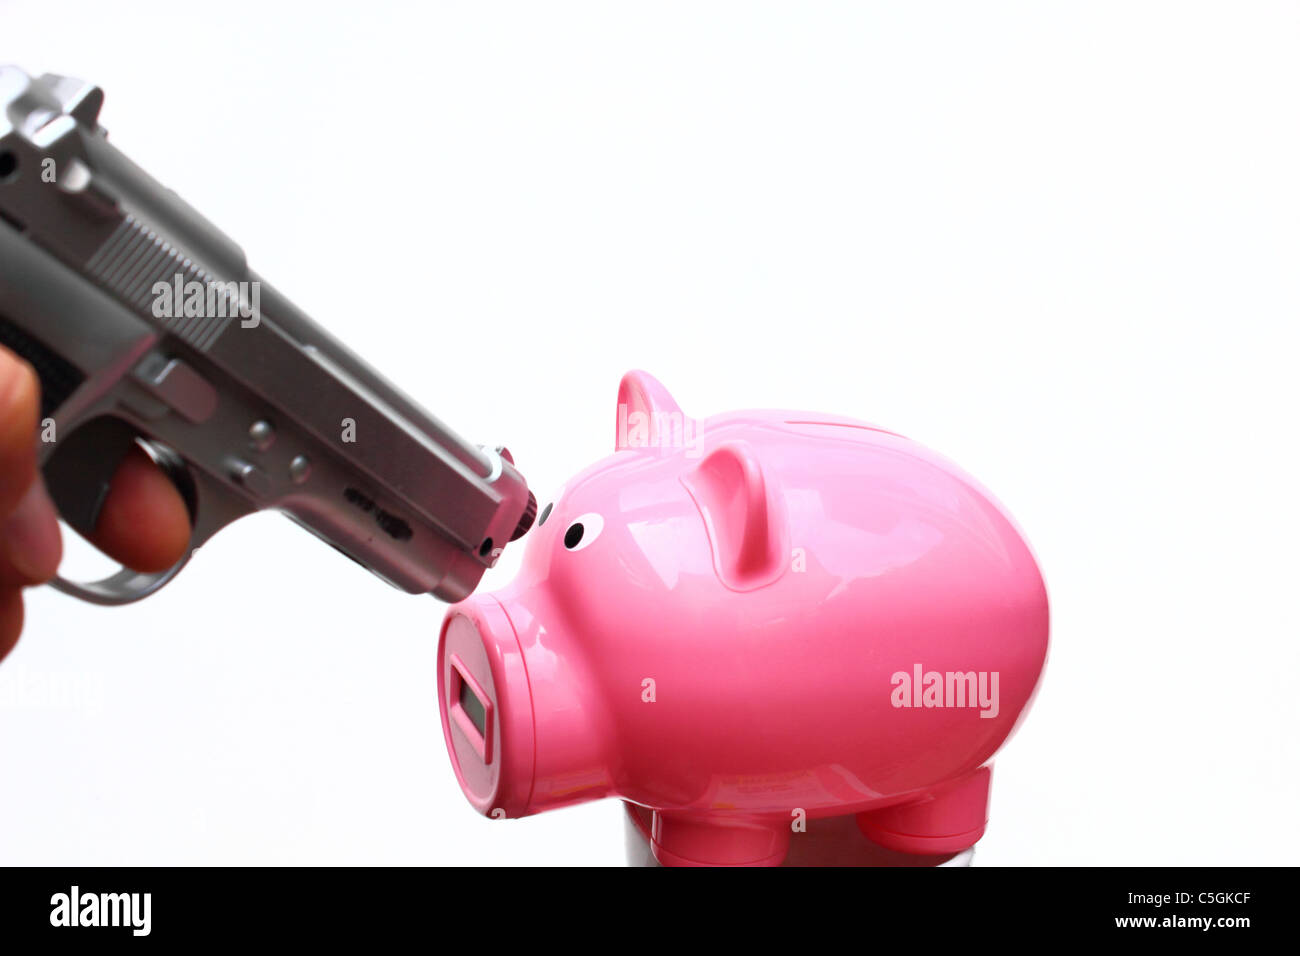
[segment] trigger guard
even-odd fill
[[[192,530],[191,540],[181,560],[171,567],[161,572],[138,572],[124,567],[102,579],[91,582],[72,582],[58,575],[49,582],[50,586],[63,593],[97,605],[108,606],[122,605],[134,602],[153,594],[174,578],[188,563],[198,543],[194,539]],[[140,439],[139,444],[177,489],[186,505],[192,529],[197,528],[197,496],[193,479],[180,456],[166,446]]]
[[[94,604],[109,606],[128,604],[146,597],[155,592],[175,577],[188,562],[192,549],[187,549],[186,557],[164,572],[148,573],[136,572],[126,568],[95,582],[77,583],[57,576],[49,582],[50,586],[63,593]]]

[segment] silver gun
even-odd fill
[[[97,604],[121,604],[145,597],[174,577],[194,550],[231,521],[259,509],[276,508],[399,589],[455,601],[469,595],[508,542],[526,533],[537,505],[506,449],[472,446],[408,399],[251,270],[239,246],[109,143],[98,119],[104,93],[92,84],[50,74],[34,79],[17,68],[0,66],[0,341],[35,367],[42,384],[42,469],[63,520],[84,535],[93,530],[112,475],[125,452],[138,442],[175,482],[190,510],[193,532],[186,559],[159,575],[124,569],[96,583],[53,582],[60,590]]]

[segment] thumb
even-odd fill
[[[30,366],[0,347],[0,577],[24,584],[33,584],[48,580],[56,572],[61,556],[61,541],[56,511],[37,472],[36,433],[39,410],[39,381]]]

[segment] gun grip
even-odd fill
[[[92,535],[113,476],[122,459],[135,442],[135,434],[123,421],[109,417],[102,417],[83,425],[59,444],[59,448],[42,469],[47,487],[64,521],[87,539]],[[40,413],[42,420],[50,419],[84,380],[84,376],[71,364],[0,314],[0,343],[31,365],[40,382]]]
[[[84,375],[74,366],[42,343],[26,333],[13,321],[0,314],[0,346],[4,346],[30,364],[38,377],[41,389],[40,400],[40,412],[42,420],[52,416],[57,409],[85,379]]]

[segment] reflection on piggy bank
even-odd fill
[[[616,453],[579,473],[541,513],[516,580],[502,591],[475,596],[448,609],[440,637],[438,685],[444,735],[458,781],[472,805],[486,815],[513,817],[613,795],[629,802],[659,863],[674,864],[779,864],[810,821],[853,815],[859,832],[888,851],[936,856],[965,851],[985,832],[991,759],[1030,702],[1048,650],[1048,603],[1040,572],[1019,530],[990,494],[951,463],[904,437],[854,420],[804,412],[741,411],[696,421],[685,416],[657,380],[633,371],[619,385]]]

